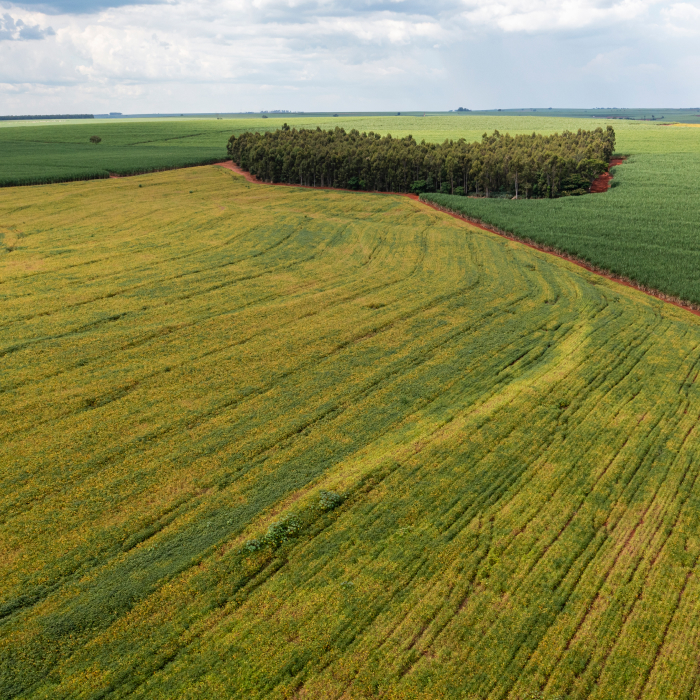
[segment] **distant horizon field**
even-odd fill
[[[453,117],[484,116],[534,116],[546,118],[591,118],[596,119],[672,121],[700,123],[700,108],[679,108],[657,107],[631,108],[537,108],[513,108],[482,110],[470,110],[460,113],[456,109],[447,111],[423,110],[365,112],[349,111],[303,112],[224,112],[151,114],[122,114],[111,116],[104,114],[95,115],[93,119],[81,121],[85,123],[141,120],[146,119],[170,120],[213,119],[239,119],[262,118],[261,114],[266,114],[268,118],[282,118],[299,119],[319,117],[326,118],[337,115],[337,118],[364,117],[374,118],[397,115],[408,116],[449,116]],[[0,119],[0,125],[16,126],[45,123],[45,119],[32,121]],[[63,123],[81,120],[62,120]]]
[[[0,187],[105,178],[111,174],[124,175],[210,163],[226,158],[226,143],[230,135],[252,130],[266,131],[279,129],[289,115],[276,115],[270,118],[210,119],[141,119],[67,121],[60,124],[34,124],[0,128],[0,147],[4,155],[0,162]],[[409,135],[432,142],[463,138],[469,141],[480,140],[482,135],[497,129],[504,133],[551,133],[564,130],[591,129],[611,125],[616,129],[620,150],[633,152],[639,143],[649,148],[649,130],[674,128],[650,122],[628,122],[611,119],[582,119],[571,117],[453,115],[440,116],[296,117],[293,123],[297,128],[330,129],[339,126],[401,137]],[[96,145],[89,143],[89,137],[99,135],[103,142]]]

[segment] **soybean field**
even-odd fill
[[[638,125],[627,129],[643,129],[632,134],[622,130],[618,151],[629,156],[622,165],[613,168],[612,189],[606,193],[550,200],[490,199],[434,194],[424,195],[426,199],[471,218],[477,219],[523,238],[576,256],[598,267],[635,281],[648,288],[700,305],[700,130],[689,126],[646,127]]]
[[[226,156],[225,145],[230,129],[222,127],[223,122],[217,120],[185,121],[154,121],[115,122],[90,120],[60,124],[21,126],[7,126],[0,128],[0,187],[108,178],[111,174],[122,175],[184,167],[220,161]],[[94,135],[102,141],[96,144],[89,142]]]
[[[612,190],[604,194],[543,201],[512,201],[428,195],[433,201],[522,237],[560,250],[667,295],[700,305],[700,265],[697,223],[700,219],[700,130],[688,125],[664,125],[654,122],[575,118],[569,117],[466,115],[455,114],[434,116],[297,116],[290,123],[297,128],[330,129],[336,126],[404,137],[411,135],[418,141],[442,143],[447,139],[473,141],[495,130],[513,135],[538,133],[551,134],[614,124],[618,152],[629,157],[616,171]],[[228,137],[250,131],[276,131],[289,115],[269,118],[195,119],[96,120],[56,125],[4,126],[0,130],[0,185],[105,178],[112,174],[126,174],[167,169],[225,160]],[[95,145],[89,142],[90,135],[99,135],[103,142]]]
[[[700,442],[700,318],[402,197],[254,185],[223,168],[208,166],[135,177],[0,191],[1,412],[0,493],[0,695],[4,698],[281,698],[660,699],[700,697],[696,664],[700,650]]]

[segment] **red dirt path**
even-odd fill
[[[696,308],[691,304],[684,301],[647,288],[632,280],[616,276],[611,273],[596,267],[575,257],[547,246],[528,241],[506,232],[489,226],[478,220],[463,216],[432,203],[421,200],[417,195],[405,193],[377,192],[372,194],[395,195],[406,197],[460,220],[465,221],[480,229],[499,236],[524,245],[538,251],[552,255],[576,265],[596,275],[633,289],[694,314],[700,317],[700,309]],[[282,186],[310,189],[319,189],[350,192],[356,192],[352,190],[342,190],[338,188],[304,186],[285,183],[268,183],[261,181],[242,169],[231,161],[216,164],[244,177],[248,182],[259,185]],[[610,166],[619,165],[625,160],[619,158],[611,160]],[[596,191],[606,191],[613,176],[606,172],[608,186],[605,190]]]
[[[590,189],[590,193],[602,193],[607,191],[611,187],[610,183],[613,178],[609,171],[602,174],[592,182]],[[609,164],[609,168],[615,166],[622,164],[624,162],[624,158],[612,158]]]
[[[259,180],[248,172],[244,170],[231,161],[214,164],[230,170],[242,176],[250,183],[261,185],[269,185],[308,189],[319,190],[330,190],[340,192],[351,192],[356,193],[359,191],[330,187],[310,186],[286,183],[271,183]],[[420,201],[419,197],[415,194],[394,192],[371,192],[372,194],[389,195],[398,195],[410,198],[416,201]],[[361,192],[367,193],[365,190]]]
[[[592,265],[573,256],[544,245],[531,242],[495,228],[486,225],[479,221],[442,208],[432,203],[420,201],[424,204],[453,217],[467,222],[476,227],[544,253],[555,256],[578,266],[596,275],[633,289],[694,314],[700,317],[700,309],[696,308],[688,302],[664,294],[655,290],[651,290],[632,280],[620,277]]]

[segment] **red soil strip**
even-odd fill
[[[374,194],[395,195],[406,197],[455,218],[466,222],[480,229],[526,246],[532,249],[552,255],[583,268],[589,272],[645,294],[689,312],[700,317],[700,309],[694,305],[683,300],[646,287],[630,279],[615,275],[605,270],[592,265],[576,257],[548,246],[520,238],[512,234],[490,226],[479,220],[461,215],[433,203],[422,200],[416,195],[407,193],[378,192]],[[342,190],[338,188],[305,186],[286,183],[267,183],[257,179],[231,161],[216,164],[244,177],[249,182],[255,184],[294,187],[309,189],[320,189],[355,193],[355,190]],[[617,158],[610,161],[611,167],[622,163],[625,158]],[[608,182],[612,177],[608,175]]]
[[[287,183],[271,183],[260,180],[241,168],[231,161],[214,164],[230,170],[242,176],[250,183],[262,185],[269,185],[298,188],[317,190],[331,190],[337,192],[345,192],[358,193],[358,190],[353,190],[330,187],[311,186]],[[362,190],[361,192],[365,194],[396,195],[407,197],[416,201],[420,201],[419,196],[414,194],[394,192],[369,192]]]
[[[602,174],[592,182],[590,189],[590,193],[602,193],[607,191],[610,187],[610,182],[613,178],[609,171]],[[609,164],[609,168],[615,166],[622,164],[624,162],[624,158],[612,158]]]
[[[420,201],[424,204],[453,217],[465,221],[478,228],[526,246],[535,250],[549,254],[574,264],[596,275],[633,289],[694,314],[700,317],[700,309],[690,303],[683,300],[646,287],[635,281],[627,278],[617,276],[571,255],[548,246],[520,238],[514,235],[487,225],[480,221],[464,216],[443,208],[431,202]]]

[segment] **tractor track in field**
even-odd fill
[[[464,221],[480,229],[570,262],[596,275],[630,288],[694,314],[700,316],[699,306],[648,287],[629,278],[623,277],[596,266],[578,257],[550,246],[527,239],[489,225],[479,219],[468,217],[436,204],[421,199],[416,194],[395,192],[372,192],[372,194],[391,195],[406,197],[460,220]],[[286,183],[269,183],[259,180],[229,160],[215,164],[242,176],[251,184],[300,188],[316,190],[327,190],[356,193],[358,191],[327,187],[319,187]],[[591,193],[605,193],[610,187],[611,175],[607,171],[593,182],[591,189]],[[625,158],[613,158],[610,163],[610,167],[622,164]]]

